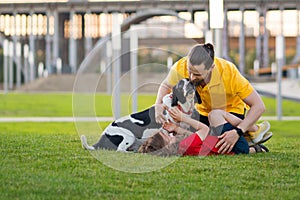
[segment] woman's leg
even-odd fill
[[[232,114],[222,110],[212,110],[209,114],[208,118],[211,126],[215,127],[219,126],[228,122],[234,126],[235,128],[240,122],[241,124],[242,119],[239,118]],[[253,125],[248,131],[255,131],[258,129],[257,125]]]
[[[232,130],[240,123],[241,119],[231,114],[221,110],[213,110],[209,115],[210,124],[214,135],[220,135],[224,133],[225,132]],[[243,153],[244,154],[248,154],[249,152],[249,148],[248,143],[245,138],[241,136],[236,143],[233,148],[232,151],[237,154]]]

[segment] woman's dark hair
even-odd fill
[[[191,65],[199,65],[203,64],[205,65],[205,69],[209,69],[213,64],[214,60],[214,48],[212,44],[208,43],[204,44],[200,44],[196,45],[192,48],[188,54],[188,59]]]
[[[146,153],[154,155],[163,156],[168,156],[177,155],[178,146],[180,139],[176,142],[171,144],[166,144],[164,140],[159,133],[159,131],[150,136],[139,148],[138,151],[140,153]]]

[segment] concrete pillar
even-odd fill
[[[294,58],[293,59],[291,64],[295,64],[299,62],[300,60],[300,21],[299,19],[300,15],[299,13],[300,7],[298,8],[297,9],[297,25],[296,23],[297,31],[297,35],[296,50],[296,54]]]
[[[13,65],[14,49],[14,45],[12,41],[10,41],[9,44],[9,53],[8,51],[9,55],[8,54],[9,58],[9,80],[8,87],[9,89],[13,89],[13,84],[14,80],[13,73],[14,75]]]
[[[85,49],[85,56],[87,56],[87,54],[91,51],[93,44],[92,40],[90,27],[91,23],[91,21],[92,21],[90,17],[91,11],[89,10],[85,13],[89,16],[86,18],[84,18],[85,29],[86,28],[89,30],[85,30],[85,33],[87,33],[87,35],[84,35],[85,41],[84,45]]]
[[[8,64],[9,58],[8,60],[9,52],[9,41],[5,39],[3,42],[3,58],[4,56],[3,63],[3,87],[5,95],[7,92],[8,94],[8,75],[9,77],[8,70]]]
[[[112,16],[113,27],[112,28],[112,39],[113,59],[113,63],[114,83],[115,85],[113,95],[113,102],[114,118],[117,119],[121,117],[121,97],[120,82],[119,84],[121,73],[121,53],[120,55],[121,49],[121,28],[118,16],[118,13],[113,13]]]
[[[21,49],[22,47],[20,42],[17,42],[15,48],[15,52],[16,54],[15,53],[16,68],[17,66],[16,71],[16,88],[19,88],[21,85],[21,53],[22,49]]]
[[[259,34],[257,38],[256,45],[257,52],[256,55],[256,59],[259,60],[260,69],[261,68],[263,68],[268,67],[268,35],[266,25],[266,9],[262,7],[260,7],[258,8],[259,16]],[[266,44],[267,46],[265,46]]]
[[[135,26],[133,24],[130,28],[130,65],[131,67],[130,72],[131,86],[132,104],[132,112],[137,112],[138,109],[137,104],[138,106],[138,101],[137,97],[138,93],[138,52],[138,31],[137,31]]]
[[[50,20],[51,14],[49,9],[48,7],[46,14],[47,19],[46,30],[47,30],[45,39],[46,41],[45,53],[46,58],[45,59],[46,69],[49,74],[50,74],[54,73],[51,71],[53,71],[51,65],[52,54],[51,49],[51,44],[50,27]]]
[[[56,66],[56,71],[57,69],[57,60],[59,57],[59,26],[59,14],[57,10],[56,9],[51,13],[53,14],[54,24],[54,31],[52,44],[52,66]]]
[[[224,26],[224,1],[222,0],[210,0],[209,3],[209,21],[210,27],[213,31],[214,36],[215,52],[216,57],[221,57],[222,55],[222,44],[223,46],[222,39],[222,34]]]
[[[283,38],[282,43],[280,42],[279,44],[283,46],[280,49],[282,48],[282,53],[281,57],[282,61],[281,62],[283,67],[286,63],[285,48],[285,44],[284,31],[284,27],[283,12],[284,10],[281,6],[280,11],[281,9],[281,14],[280,25],[281,29],[280,36],[284,37]]]
[[[107,68],[106,72],[107,86],[107,94],[111,95],[112,93],[112,45],[110,39],[106,44],[106,62]]]
[[[24,65],[23,70],[24,78],[24,82],[27,83],[29,82],[29,61],[28,63],[29,55],[29,45],[27,44],[25,44],[23,48],[23,67]]]
[[[21,24],[20,25],[20,21],[17,20],[17,17],[18,13],[16,12],[14,12],[14,29],[15,29],[13,37],[12,35],[13,43],[13,47],[14,45],[13,52],[13,58],[12,58],[15,63],[16,67],[16,86],[18,89],[21,85],[21,45],[19,41],[19,36],[17,32],[17,29],[19,29]]]
[[[223,37],[221,49],[222,49],[222,57],[227,60],[231,61],[231,59],[229,55],[228,56],[229,48],[229,42],[228,37],[229,39],[228,32],[228,21],[227,12],[228,12],[227,8],[225,8],[224,13],[224,27],[222,31],[222,39]]]
[[[76,11],[72,10],[70,12],[70,21],[69,28],[70,32],[69,45],[69,64],[71,68],[71,72],[74,73],[76,73],[77,69],[77,46],[75,36],[75,31],[74,33],[75,26],[76,26],[74,22],[75,12]]]
[[[244,9],[242,8],[240,9],[241,15],[240,29],[239,42],[239,70],[242,75],[246,74],[245,73],[246,64],[245,63],[245,34],[244,15]]]
[[[224,47],[222,46],[223,44],[222,40],[223,42],[222,34],[223,30],[218,28],[216,29],[214,29],[213,32],[215,51],[215,56],[218,57],[222,57],[222,50]]]
[[[268,11],[264,10],[263,13],[264,11],[264,21],[263,28],[264,26],[263,39],[263,59],[264,67],[268,67],[269,65],[269,32],[267,28],[266,19],[266,12]]]
[[[277,120],[282,120],[282,68],[284,64],[285,56],[285,46],[284,37],[282,33],[281,35],[276,37],[276,54],[277,72],[277,99],[276,97],[277,103],[277,110],[276,108],[277,114]]]
[[[34,21],[33,17],[34,13],[32,12],[30,13],[31,19],[31,32],[29,38],[29,66],[30,76],[29,80],[32,81],[35,79],[36,75],[36,67],[35,62],[36,54],[35,41],[36,37],[33,32]]]

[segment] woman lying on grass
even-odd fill
[[[175,107],[168,110],[173,119],[187,123],[197,131],[193,133],[187,130],[181,128],[172,123],[164,123],[163,128],[172,134],[167,134],[160,131],[157,132],[147,139],[139,148],[138,152],[143,153],[149,153],[154,155],[167,156],[173,155],[192,156],[218,155],[225,151],[221,148],[220,141],[224,132],[236,129],[236,127],[240,122],[242,120],[231,114],[221,110],[214,110],[209,114],[209,119],[211,127],[207,127],[206,125],[187,116],[177,109]],[[257,144],[250,148],[247,141],[244,136],[240,136],[234,146],[227,150],[225,154],[244,154],[262,152],[269,152],[268,148],[261,144]],[[254,130],[253,126],[249,131]]]

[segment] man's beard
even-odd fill
[[[192,84],[196,87],[200,86],[204,81],[205,80],[196,80],[191,82],[193,83]]]

